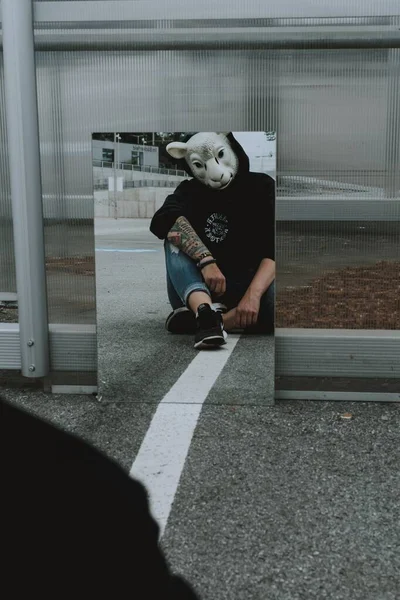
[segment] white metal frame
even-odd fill
[[[322,197],[314,198],[308,196],[307,198],[297,197],[292,198],[288,197],[279,197],[279,202],[276,207],[276,221],[311,221],[315,220],[326,221],[365,221],[369,222],[388,221],[400,221],[400,199],[352,198],[347,199],[343,198]]]
[[[53,371],[76,372],[95,372],[97,368],[97,348],[96,325],[89,325],[49,324],[49,343],[51,359],[51,367]],[[20,347],[21,343],[19,323],[0,323],[0,370],[21,370],[22,366]]]
[[[1,0],[3,26],[0,38],[3,44],[7,99],[7,125],[13,133],[9,140],[16,262],[20,324],[0,324],[0,369],[20,369],[25,376],[44,377],[49,371],[49,355],[52,369],[60,371],[97,371],[96,326],[48,325],[46,302],[38,131],[34,49],[115,48],[122,42],[128,42],[136,49],[147,48],[152,31],[151,48],[212,47],[218,30],[218,48],[222,38],[226,48],[241,43],[248,47],[315,47],[377,47],[400,48],[399,7],[398,0],[386,0],[367,4],[342,0],[300,0],[295,4],[290,0],[273,3],[257,0],[233,4],[230,0],[190,2],[184,4],[184,13],[199,22],[199,29],[137,29],[125,33],[116,27],[99,36],[95,27],[88,31],[88,22],[101,28],[107,23],[146,21],[157,23],[182,19],[183,10],[181,1],[129,0],[93,2],[33,2],[29,0]],[[400,354],[400,331],[309,330],[276,329],[276,367],[278,376],[305,375],[311,376],[392,377],[399,376]],[[289,198],[279,200],[277,220],[323,219],[360,220],[400,220],[400,199],[362,199],[345,202],[341,200],[308,199],[299,214],[293,215],[294,201]],[[211,17],[215,19],[260,19],[363,17],[389,17],[390,24],[383,26],[341,26],[323,25],[317,29],[302,27],[202,28],[200,21]],[[397,394],[374,395],[337,392],[301,392],[280,390],[276,398],[295,398],[373,400],[398,400]],[[32,10],[35,23],[53,24],[50,30],[38,29],[33,36]],[[72,29],[57,33],[57,23],[68,23]]]
[[[277,328],[275,336],[276,342],[276,376],[341,377],[392,378],[399,376],[400,354],[400,331],[377,330],[313,329]],[[49,324],[51,365],[53,371],[70,371],[91,372],[97,370],[96,326],[90,325]],[[21,370],[20,339],[20,327],[18,323],[0,323],[0,369]]]
[[[323,401],[347,401],[372,402],[400,402],[400,393],[370,392],[341,392],[337,391],[333,392],[329,391],[301,391],[284,390],[275,392],[275,400],[292,400]]]
[[[227,0],[219,0],[217,7],[214,0],[187,0],[183,9],[181,0],[120,0],[98,2],[94,1],[35,2],[35,22],[58,22],[79,23],[93,21],[102,22],[148,20],[182,20],[182,14],[189,15],[191,19],[197,20],[210,19],[210,14],[215,18],[225,18],[228,14],[230,19],[249,19],[270,18],[277,19],[362,17],[391,16],[399,14],[398,0],[382,0],[368,3],[352,0],[296,0],[281,0],[277,2],[266,2],[262,0],[248,0],[244,3]]]
[[[37,98],[32,5],[31,0],[2,0],[2,9],[3,49],[6,114],[8,137],[8,155],[10,166],[11,193],[17,289],[20,327],[20,349],[22,374],[27,377],[45,377],[49,371],[48,327],[42,196]]]
[[[38,25],[47,24],[46,28],[36,30],[35,35],[35,45],[38,50],[100,50],[112,50],[123,45],[125,50],[169,49],[210,48],[269,48],[370,48],[374,47],[400,48],[400,40],[398,0],[363,3],[358,1],[334,0],[300,0],[295,3],[291,0],[283,0],[274,3],[261,0],[251,0],[243,3],[220,0],[217,5],[213,0],[187,1],[183,6],[180,0],[163,1],[155,0],[102,0],[101,2],[91,1],[80,1],[34,2],[34,20]],[[380,25],[361,25],[356,18],[377,18],[387,18],[388,23]],[[179,27],[175,24],[182,21],[183,15],[196,24],[196,28]],[[231,27],[232,20],[253,22],[251,26]],[[260,19],[274,20],[279,26],[258,26]],[[295,25],[296,19],[313,19],[311,26]],[[124,30],[116,25],[122,22],[132,24],[132,29]],[[202,25],[203,19],[209,23],[210,19],[216,22],[214,27]],[[139,21],[149,23],[147,28],[134,26]],[[342,18],[347,18],[352,24],[341,25]],[[62,33],[56,30],[60,23],[63,28]],[[170,23],[162,28],[162,20]],[[293,25],[287,26],[288,18]]]
[[[16,302],[17,300],[17,293],[9,292],[1,292],[0,290],[0,302]]]

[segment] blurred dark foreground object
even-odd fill
[[[171,573],[158,544],[159,527],[151,516],[146,491],[142,485],[128,476],[118,465],[82,441],[0,400],[1,422],[1,476],[2,502],[1,535],[4,557],[1,563],[1,580],[2,597],[8,600],[38,596],[42,599],[78,598],[141,599],[199,600],[197,596],[183,579]]]

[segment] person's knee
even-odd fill
[[[166,261],[167,272],[179,271],[181,273],[189,274],[193,275],[198,272],[195,263],[187,254],[182,251],[176,246],[167,241],[164,246]]]
[[[164,242],[164,248],[165,252],[172,254],[178,254],[181,252],[180,251],[179,247],[173,244],[167,239]]]
[[[180,257],[181,252],[179,248],[167,240],[165,240],[164,247],[164,251],[166,259],[167,265],[168,268],[171,264],[171,261],[173,257]]]

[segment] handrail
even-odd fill
[[[233,2],[229,0],[219,0],[217,4],[212,0],[186,0],[184,4],[179,0],[129,0],[75,1],[34,2],[34,16],[36,22],[68,22],[72,23],[90,21],[153,21],[190,19],[195,20],[225,20],[227,15],[231,19],[251,19],[255,20],[264,19],[349,19],[369,17],[375,18],[384,16],[389,17],[399,14],[398,0],[386,0],[363,2],[359,0],[320,0],[313,2],[306,0],[281,0],[273,2],[265,2],[265,0],[246,0],[246,2]]]
[[[136,165],[129,163],[117,162],[116,167],[114,162],[93,159],[93,166],[95,167],[104,169],[105,168],[127,171],[143,172],[147,173],[156,174],[168,175],[180,177],[189,177],[185,171],[181,170],[176,170],[159,167]]]
[[[116,28],[112,30],[104,29],[99,31],[95,29],[69,30],[35,30],[35,49],[39,51],[96,51],[127,50],[143,51],[166,50],[227,50],[231,49],[276,50],[317,49],[361,49],[384,48],[400,48],[400,30],[398,26],[391,27],[355,28],[348,30],[341,28],[298,28],[234,29],[217,29],[177,30],[135,29],[129,30]],[[0,47],[2,37],[0,32]]]

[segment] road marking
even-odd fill
[[[106,248],[96,248],[96,252],[112,252],[133,253],[143,253],[154,252],[158,252],[158,250],[154,249],[126,249]]]
[[[200,351],[188,367],[159,404],[129,474],[143,483],[148,491],[151,510],[160,527],[160,538],[164,532],[197,423],[204,402],[240,338],[239,334],[229,336],[226,345],[220,349],[209,351]]]

